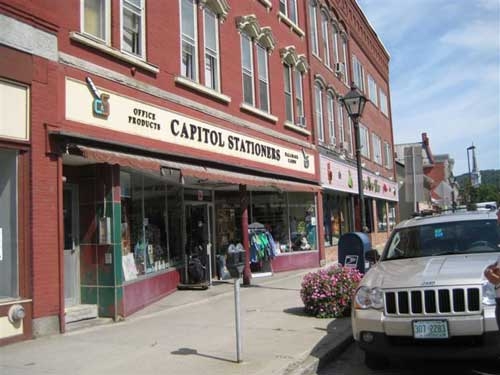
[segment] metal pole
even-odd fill
[[[415,147],[411,147],[412,151],[412,168],[413,188],[413,193],[414,211],[415,213],[418,212],[416,192],[416,180],[415,161]]]
[[[361,160],[361,150],[359,129],[359,125],[358,118],[354,116],[353,121],[355,130],[356,152],[357,175],[358,185],[358,192],[360,203],[361,227],[361,231],[365,232],[366,227],[365,204],[364,199],[362,171]]]
[[[239,278],[235,279],[234,285],[235,305],[235,317],[236,339],[236,344],[237,362],[240,363],[241,361],[241,348],[240,325],[240,285],[241,275]]]

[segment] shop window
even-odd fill
[[[386,201],[381,200],[377,200],[376,203],[377,216],[377,220],[378,232],[387,232],[388,228],[387,227],[388,216],[387,215],[387,208]]]
[[[351,207],[349,203],[349,199],[347,195],[327,195],[325,200],[323,209],[324,215],[324,236],[325,246],[334,246],[338,245],[339,238],[343,234],[351,231],[350,217]]]
[[[391,231],[393,230],[396,223],[396,204],[391,202],[392,203],[389,203],[388,215],[389,223],[389,231]]]
[[[367,199],[365,197],[365,220],[367,228],[369,233],[373,232],[374,225],[373,224],[374,217],[373,216],[373,207],[372,202],[373,200],[371,198]]]
[[[18,196],[17,151],[8,150],[0,150],[0,164],[2,167],[2,173],[0,173],[0,272],[0,300],[7,298],[15,298],[19,297],[19,286],[18,282],[19,276],[18,261],[18,229],[17,225],[18,207],[17,208]]]
[[[289,251],[288,243],[289,244],[286,197],[286,193],[268,192],[251,192],[251,209],[249,219],[249,223],[258,223],[263,224],[266,229],[270,232],[278,248],[282,251]]]
[[[121,222],[122,238],[122,257],[133,260],[133,270],[126,274],[125,279],[133,278],[134,275],[142,275],[163,270],[173,263],[181,261],[181,252],[182,248],[181,239],[182,197],[181,188],[173,187],[167,187],[163,181],[145,176],[138,173],[131,173],[120,171],[122,221]]]
[[[235,245],[242,242],[241,229],[241,218],[240,197],[239,192],[215,192],[215,223],[216,237],[215,245],[217,254],[226,254],[228,246],[231,244]]]
[[[316,250],[317,248],[317,216],[314,195],[310,193],[288,193],[288,204],[290,233],[291,247],[293,251]]]

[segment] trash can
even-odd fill
[[[371,244],[369,238],[365,233],[359,232],[349,232],[340,237],[338,245],[338,257],[339,263],[345,267],[356,268],[362,273],[368,271],[370,263],[366,258],[366,254],[371,251]]]
[[[246,259],[245,254],[246,256],[244,249],[240,249],[242,250],[230,251],[227,254],[226,266],[232,278],[240,278],[244,269]]]

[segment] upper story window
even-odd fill
[[[317,82],[314,86],[315,109],[316,124],[316,128],[318,141],[324,142],[324,132],[323,109],[323,89]]]
[[[324,12],[321,12],[322,37],[323,47],[324,58],[324,62],[327,67],[331,67],[331,57],[330,44],[329,19],[328,15]]]
[[[294,24],[298,24],[297,9],[297,0],[280,0],[279,9],[280,12],[290,19]]]
[[[356,56],[353,55],[352,61],[353,63],[352,67],[354,76],[353,78],[354,82],[359,89],[364,92],[365,91],[364,78],[365,73],[363,67],[359,61]]]
[[[359,127],[360,134],[360,138],[361,154],[367,158],[370,158],[370,150],[369,133],[368,129],[364,126],[360,124]]]
[[[216,0],[203,2],[202,6],[198,8],[196,0],[179,0],[180,4],[180,23],[181,45],[181,76],[191,81],[195,84],[201,84],[210,89],[220,93],[221,89],[220,66],[220,59],[219,22],[225,19],[229,10],[227,4]],[[202,35],[197,31],[202,29]]]
[[[82,0],[81,5],[82,9],[81,14],[82,16],[81,25],[82,32],[108,44],[110,44],[110,28],[111,24],[110,19],[110,5],[109,0]]]
[[[337,103],[338,123],[338,140],[340,143],[341,147],[345,148],[344,147],[344,143],[346,140],[345,136],[344,119],[344,112],[343,105],[339,98],[338,102]]]
[[[284,75],[285,114],[287,122],[297,125],[301,127],[306,127],[304,108],[303,76],[306,72],[308,67],[304,55],[297,55],[294,46],[290,46],[280,50],[280,55],[283,63]]]
[[[350,84],[349,83],[349,72],[347,68],[347,63],[348,61],[347,56],[348,56],[347,51],[347,38],[345,34],[343,34],[342,39],[342,61],[344,65],[344,71],[343,80],[346,85]]]
[[[388,114],[388,106],[387,97],[385,93],[381,90],[379,91],[380,105],[380,109],[386,116],[390,116]]]
[[[335,123],[334,119],[335,115],[335,110],[334,106],[335,100],[334,95],[330,90],[327,94],[327,118],[328,124],[329,142],[332,146],[336,144],[335,131]]]
[[[384,142],[384,153],[385,167],[389,169],[392,169],[393,164],[392,155],[391,146],[388,142]]]
[[[309,13],[311,18],[310,21],[310,35],[311,39],[312,53],[318,56],[319,56],[318,36],[317,25],[317,8],[315,4],[315,2],[311,1],[309,3]]]
[[[378,164],[382,165],[382,152],[381,141],[380,137],[375,134],[372,134],[373,154],[373,160]]]
[[[122,51],[127,52],[139,57],[144,58],[145,56],[145,0],[122,0],[121,6],[122,8],[122,38],[121,47]]]
[[[270,28],[266,27],[261,28],[254,15],[252,15],[237,18],[237,25],[241,34],[240,45],[241,43],[241,66],[242,72],[243,102],[264,112],[269,113],[270,111],[268,58],[269,53],[275,46],[275,41]],[[256,97],[256,91],[259,91]]]
[[[375,81],[371,75],[368,75],[368,92],[370,101],[372,101],[376,107],[377,105],[378,107],[378,99],[377,90],[377,86]]]

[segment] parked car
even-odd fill
[[[412,218],[397,225],[391,234],[378,262],[367,272],[360,284],[354,297],[351,320],[354,338],[365,352],[365,364],[371,368],[380,368],[385,366],[391,358],[461,358],[500,357],[500,334],[495,317],[495,288],[483,276],[484,268],[496,261],[500,254],[500,231],[496,211],[488,211],[460,212]]]

